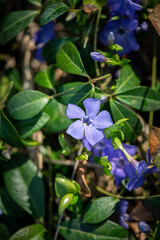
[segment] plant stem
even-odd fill
[[[49,160],[48,167],[49,177],[48,181],[49,195],[49,232],[51,235],[52,229],[52,220],[53,204],[53,185],[52,180],[53,182],[52,176],[53,178],[52,171],[52,164],[50,158]]]
[[[136,196],[138,197],[130,196],[125,197],[123,196],[117,195],[110,193],[107,191],[103,189],[98,186],[96,186],[96,189],[100,192],[108,196],[111,196],[116,198],[119,199],[134,200],[139,200],[137,199],[142,200],[143,200],[147,198],[146,196]]]
[[[155,89],[156,82],[157,68],[157,34],[154,30],[154,34],[153,47],[153,52],[152,67],[152,80],[151,85],[152,89]],[[149,116],[149,126],[152,127],[153,123],[154,111],[150,111]]]
[[[101,7],[98,11],[96,22],[94,36],[94,52],[98,51],[97,50],[97,36],[98,28],[100,17],[101,11]],[[100,74],[98,66],[98,64],[95,60],[95,64],[96,74],[98,78]]]

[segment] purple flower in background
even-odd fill
[[[141,1],[139,0],[108,0],[107,4],[108,8],[109,6],[110,16],[126,16],[130,18],[132,18],[133,17],[136,10],[142,10],[142,8],[138,3]]]
[[[40,61],[44,61],[43,57],[42,56],[42,51],[43,47],[45,44],[46,43],[50,40],[55,38],[54,25],[54,24],[52,21],[50,22],[49,23],[45,25],[40,27],[40,28],[35,34],[33,38],[35,42],[36,47],[35,54],[35,58],[39,60]]]
[[[103,55],[98,52],[91,52],[90,55],[94,61],[105,62],[106,60],[106,59]]]
[[[88,98],[83,101],[83,104],[86,110],[86,115],[85,113],[81,108],[73,104],[68,104],[68,106],[66,112],[68,118],[71,119],[79,119],[81,120],[77,120],[69,126],[66,132],[70,135],[76,139],[83,139],[85,136],[87,140],[92,146],[98,142],[104,138],[104,135],[102,129],[104,129],[112,125],[114,123],[113,122],[110,115],[108,111],[101,111],[98,115],[98,113],[100,109],[100,100],[97,100],[92,98]]]
[[[128,171],[128,176],[130,179],[131,180],[127,183],[126,188],[130,191],[139,187],[144,184],[145,180],[144,174],[154,173],[158,171],[157,167],[153,166],[155,167],[148,168],[150,165],[151,164],[150,159],[149,149],[148,148],[146,156],[147,162],[147,164],[145,160],[139,162],[133,159],[131,159],[131,162],[134,167],[134,171],[132,171],[132,169]]]
[[[143,31],[147,31],[148,29],[148,23],[145,21],[143,21],[140,26]]]
[[[138,227],[140,231],[146,233],[150,233],[151,229],[149,225],[144,221],[140,221],[138,224]]]
[[[134,171],[134,168],[131,163],[129,163],[125,156],[123,152],[119,149],[114,150],[114,149],[111,143],[111,140],[107,140],[104,136],[104,138],[94,146],[91,146],[85,138],[83,141],[84,146],[89,150],[87,151],[91,151],[91,156],[90,158],[92,162],[93,160],[93,156],[100,157],[108,156],[108,161],[111,163],[112,167],[111,174],[114,174],[115,176],[115,185],[118,187],[123,179],[127,177],[128,177],[128,171]],[[131,145],[123,144],[124,149],[132,156],[134,156],[136,152],[136,146]]]
[[[126,54],[127,54],[133,50],[136,51],[139,49],[139,46],[136,40],[134,32],[138,26],[138,21],[136,20],[122,19],[118,19],[120,20],[109,20],[104,28],[98,35],[99,40],[106,46],[108,46],[108,37],[111,31],[112,32],[113,32],[115,39],[115,43],[118,44],[123,47],[123,51],[118,53],[121,55]]]
[[[126,221],[130,220],[129,219],[129,214],[126,213],[126,212],[128,208],[128,201],[126,200],[120,200],[120,201],[117,206],[117,209],[116,209],[119,214],[119,218],[118,221],[121,226],[127,229],[129,228],[127,224],[126,225]]]

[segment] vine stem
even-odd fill
[[[97,50],[97,37],[98,27],[100,18],[101,10],[102,10],[101,7],[98,11],[96,22],[94,36],[94,52],[98,51]],[[95,64],[96,74],[98,78],[100,74],[98,66],[98,64],[95,60]]]
[[[151,85],[152,89],[155,89],[156,83],[157,67],[157,34],[154,30],[154,34],[153,47],[153,52],[152,67],[152,80]],[[150,111],[149,116],[149,126],[152,127],[153,123],[154,111]]]
[[[105,195],[114,197],[118,199],[134,200],[143,200],[147,198],[146,196],[136,196],[138,197],[130,196],[125,197],[123,196],[117,195],[110,193],[107,191],[103,189],[98,186],[96,186],[96,189],[101,193],[105,194]]]
[[[56,231],[55,233],[54,240],[57,240],[58,235],[61,222],[63,218],[64,214],[64,211],[61,216],[59,218]],[[74,179],[77,169],[79,165],[79,160],[77,160],[74,166],[71,178],[72,181]],[[81,155],[83,148],[83,146],[82,143],[78,152],[78,155]]]

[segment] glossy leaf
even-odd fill
[[[48,67],[43,70],[39,71],[35,77],[35,82],[39,85],[43,87],[50,88],[48,89],[53,89],[53,85],[54,77],[55,69],[57,69],[53,66],[50,66]]]
[[[4,113],[0,111],[0,139],[12,146],[19,147],[21,147],[23,145],[19,134],[16,129],[9,120],[4,114]]]
[[[17,69],[15,68],[10,68],[9,70],[8,68],[7,75],[7,76],[11,83],[12,81],[13,83],[13,87],[15,87],[18,91],[22,90],[22,86],[20,85],[22,85],[19,73]]]
[[[115,210],[115,208],[119,200],[113,197],[100,197],[92,202],[88,207],[84,215],[83,223],[90,223],[92,224],[99,223],[108,218]]]
[[[79,75],[83,76],[88,77],[88,74],[87,74],[83,64],[79,53],[77,49],[74,44],[68,41],[69,42],[66,42],[64,46],[57,52],[57,56],[56,58],[58,66],[64,71],[68,73]]]
[[[82,224],[82,220],[80,219],[73,219],[73,220],[62,222],[61,226],[59,231],[62,236],[67,240],[71,239],[86,240],[111,240],[109,239],[116,240],[127,240],[129,239],[129,235],[128,231],[117,224],[108,220],[108,221],[102,224],[95,225],[87,224]]]
[[[17,125],[16,125],[19,132],[22,138],[26,138],[32,135],[33,133],[38,131],[39,130],[49,121],[50,117],[47,113],[43,112],[40,113],[34,117],[27,120],[22,120],[17,122]]]
[[[41,92],[33,90],[24,90],[26,91],[22,91],[13,96],[9,101],[7,107],[8,111],[12,117],[18,120],[23,120],[28,119],[33,117],[41,111],[49,101],[49,96]]]
[[[38,170],[36,165],[33,162],[23,155],[19,154],[15,154],[9,162],[4,163],[3,176],[4,181],[8,191],[10,195],[14,200],[17,204],[30,214],[39,219],[42,219],[44,214],[44,187],[42,175]]]
[[[50,117],[49,121],[47,123],[44,127],[43,130],[47,133],[54,133],[59,132],[64,130],[71,124],[71,120],[68,119],[66,115],[66,106],[65,106],[58,102],[54,99],[52,99],[47,105],[44,109],[43,111],[45,111]]]
[[[121,69],[120,73],[120,77],[119,75],[118,81],[115,88],[115,92],[113,93],[117,94],[121,93],[130,89],[134,87],[135,87],[140,84],[140,80],[139,79],[133,70],[130,65],[126,65]]]
[[[143,111],[152,111],[160,109],[160,94],[156,91],[151,88],[147,87],[137,87],[129,90],[118,95],[116,98],[122,102],[138,110]]]
[[[57,88],[57,93],[59,93],[59,95],[57,95],[56,100],[60,102],[65,105],[68,105],[70,103],[77,105],[82,105],[82,103],[85,98],[88,98],[93,96],[93,92],[91,84],[88,83],[84,84],[81,82],[76,82],[72,83],[64,84],[64,85]]]
[[[22,11],[18,11],[12,12],[7,15],[1,20],[0,35],[0,45],[2,45],[4,44],[13,38],[20,32],[28,26],[28,25],[38,13],[38,11],[29,10],[26,10]]]
[[[47,23],[63,14],[70,9],[67,5],[60,1],[57,1],[49,3],[43,12],[40,20],[40,24],[43,25],[47,24]]]
[[[64,195],[60,201],[60,203],[58,209],[58,214],[61,215],[62,215],[62,214],[67,207],[69,207],[70,203],[71,203],[74,196],[74,194],[73,193],[69,193],[65,195]]]
[[[37,240],[44,240],[46,239],[45,236],[44,237],[46,231],[47,231],[43,225],[37,224],[32,224],[34,225],[30,225],[19,230],[15,233],[13,234],[9,240],[25,240],[23,239],[30,240],[34,239]]]
[[[65,38],[59,38],[53,39],[46,43],[42,50],[42,55],[45,61],[49,64],[56,63],[56,55],[58,50],[62,48],[64,44],[68,41],[74,42],[79,38],[75,37],[67,37],[69,38],[63,37]]]
[[[42,4],[42,0],[26,0],[29,2],[37,6],[41,6]]]
[[[1,186],[0,189],[0,208],[3,212],[4,214],[16,219],[24,219],[27,215],[27,213],[19,206],[18,206],[16,202],[12,199],[7,190],[4,186]]]
[[[122,131],[124,134],[126,142],[127,141],[132,141],[136,140],[140,133],[141,133],[142,129],[142,125],[139,119],[135,113],[129,109],[127,108],[123,105],[114,100],[110,100],[110,106],[112,113],[113,118],[115,122],[123,118],[128,118],[128,120],[124,122],[122,127]]]

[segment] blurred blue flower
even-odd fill
[[[143,21],[140,26],[143,31],[147,31],[148,29],[148,23],[145,21]]]
[[[126,224],[126,220],[127,222],[129,219],[129,214],[126,213],[128,208],[128,201],[126,200],[120,200],[120,201],[117,206],[117,209],[116,209],[119,214],[119,216],[118,221],[121,226],[127,229],[130,227]]]
[[[92,98],[88,98],[83,101],[83,104],[86,110],[86,115],[85,113],[81,108],[73,104],[68,104],[68,106],[66,112],[68,118],[71,119],[79,119],[81,120],[77,120],[69,126],[66,132],[74,138],[77,139],[83,139],[85,135],[88,142],[92,145],[94,145],[104,138],[104,135],[102,129],[104,129],[112,125],[114,123],[113,122],[110,115],[108,111],[101,111],[98,115],[98,113],[100,109],[100,100],[97,100]]]
[[[144,221],[140,221],[138,224],[138,227],[140,231],[146,233],[150,233],[151,229],[149,225]]]
[[[136,40],[134,32],[138,26],[138,21],[136,20],[122,19],[118,19],[120,20],[109,20],[102,31],[98,34],[98,37],[104,46],[108,46],[108,39],[110,32],[113,32],[115,39],[115,43],[118,44],[123,47],[123,51],[122,52],[118,52],[119,55],[127,54],[131,52],[132,50],[137,51],[139,48],[139,46]]]
[[[142,8],[138,3],[141,1],[139,0],[108,0],[107,5],[109,8],[110,16],[128,16],[126,17],[132,18],[136,10],[142,10]]]
[[[103,55],[98,52],[91,52],[90,55],[94,61],[105,62],[106,60],[106,59]]]
[[[151,165],[150,158],[149,150],[148,148],[146,156],[147,162],[147,164],[145,160],[139,162],[133,159],[131,159],[131,162],[134,167],[134,172],[133,169],[128,169],[128,176],[130,180],[127,184],[126,187],[130,192],[133,189],[135,189],[143,185],[145,181],[144,173],[145,174],[154,173],[158,171],[158,168],[154,166],[154,167],[147,168]]]
[[[123,152],[119,149],[114,150],[114,149],[111,143],[111,140],[108,140],[104,137],[101,141],[96,144],[97,145],[91,146],[85,138],[83,141],[84,146],[89,150],[87,151],[91,151],[91,155],[90,160],[93,161],[93,156],[100,157],[108,156],[108,161],[111,163],[112,167],[111,174],[114,174],[115,176],[115,185],[118,187],[123,179],[127,177],[128,177],[128,169],[133,172],[134,170],[134,168],[131,163],[129,163],[125,156]],[[123,144],[124,149],[132,156],[134,156],[136,152],[136,146],[125,144]]]
[[[43,47],[45,44],[46,43],[50,40],[55,38],[54,25],[54,24],[52,21],[50,22],[49,23],[45,25],[40,27],[40,28],[35,34],[33,38],[35,42],[36,47],[35,54],[35,58],[40,61],[44,61],[44,60],[42,56],[42,51]]]

